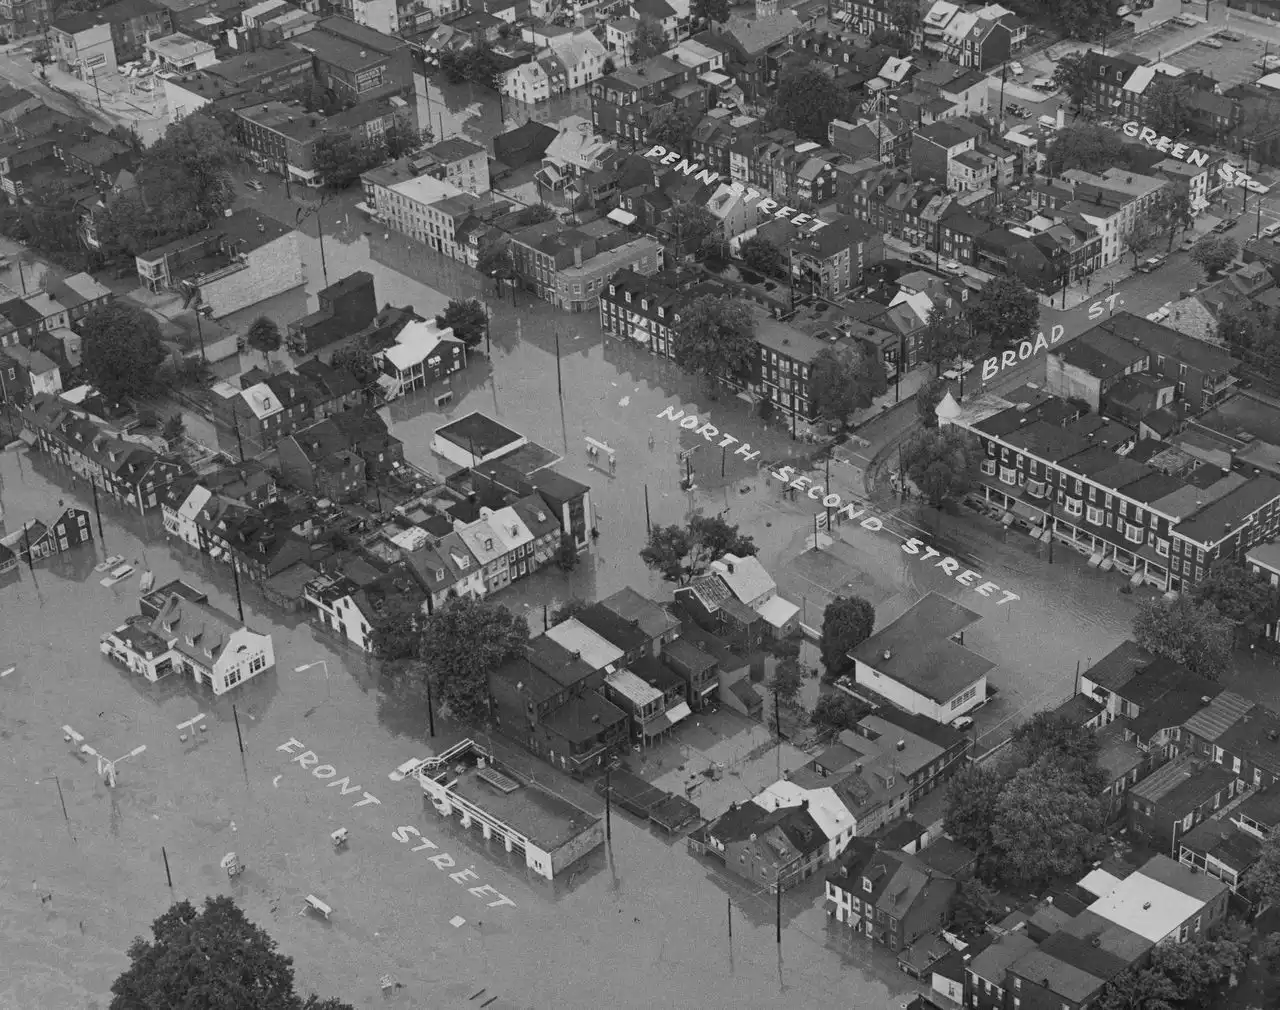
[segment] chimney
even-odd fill
[[[896,749],[900,752],[905,750],[906,746],[906,742],[905,739],[899,739],[896,745]]]
[[[882,654],[882,658],[885,662],[892,658],[892,651],[889,649],[885,649]]]
[[[581,268],[582,264],[582,247],[580,242],[574,246],[574,264],[575,268]]]

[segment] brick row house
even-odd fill
[[[185,461],[161,455],[145,445],[115,436],[84,412],[76,410],[59,398],[46,394],[34,396],[23,412],[23,438],[33,447],[92,483],[98,490],[141,513],[158,509],[164,488],[190,470]]]

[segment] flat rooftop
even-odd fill
[[[505,793],[480,777],[480,769],[470,764],[452,786],[452,791],[528,838],[545,851],[552,853],[597,822],[597,818],[573,804],[532,783],[528,783],[497,762],[488,766],[520,784],[513,792]]]
[[[521,440],[521,435],[479,412],[474,412],[436,429],[435,436],[445,439],[481,458]]]

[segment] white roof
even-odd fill
[[[242,398],[257,418],[262,420],[281,412],[283,408],[274,392],[263,382],[253,385],[242,391]]]
[[[890,57],[878,73],[879,77],[896,83],[901,82],[912,66],[912,58],[909,56],[905,58]]]
[[[418,550],[428,542],[429,536],[426,531],[418,527],[411,527],[400,532],[390,538],[391,543],[405,550],[412,552]]]
[[[615,208],[608,213],[607,218],[623,226],[627,226],[634,223],[637,219],[636,215],[621,208]]]
[[[751,800],[767,811],[801,806],[804,800],[808,800],[808,812],[829,840],[836,838],[857,825],[855,818],[832,788],[805,789],[788,780],[779,780]]]
[[[1122,879],[1100,868],[1095,868],[1078,882],[1078,886],[1092,895],[1103,896],[1110,894],[1121,883]]]
[[[1274,72],[1265,75],[1256,81],[1256,85],[1274,90],[1280,90],[1280,72]]]
[[[1155,943],[1161,941],[1204,906],[1206,902],[1146,876],[1139,870],[1120,882],[1116,888],[1089,906],[1089,910]]]
[[[793,618],[800,608],[790,601],[776,595],[754,608],[773,628],[782,628]]]
[[[944,30],[944,38],[951,43],[960,43],[977,24],[979,19],[976,13],[963,12],[958,14],[949,21]]]
[[[609,51],[591,32],[582,31],[574,34],[558,36],[549,39],[549,47],[564,64],[568,68],[572,68],[585,58],[592,57],[603,59]]]
[[[194,520],[195,516],[201,511],[212,497],[212,492],[202,485],[195,485],[186,499],[177,510],[180,517],[187,520]]]
[[[433,320],[427,321],[413,320],[404,327],[396,338],[396,342],[383,353],[383,357],[400,371],[404,371],[426,360],[445,340],[455,340],[451,327],[439,327]]]
[[[643,707],[663,697],[663,692],[650,685],[629,670],[621,669],[608,674],[605,679],[608,684],[639,707]]]
[[[941,419],[952,419],[959,416],[961,412],[961,408],[948,389],[942,399],[935,408],[935,414]]]
[[[58,395],[64,401],[74,404],[81,404],[87,398],[95,392],[93,387],[87,383],[69,390],[65,390]]]
[[[688,39],[663,54],[686,66],[702,63],[711,63],[719,59],[723,62],[722,53],[694,39]]]
[[[576,654],[593,669],[598,670],[619,662],[624,655],[622,651],[576,619],[571,618],[545,631],[546,636],[570,652]]]
[[[749,604],[765,593],[776,589],[776,582],[756,557],[739,558],[731,554],[726,554],[718,561],[713,563],[711,567],[721,578],[740,601]]]
[[[533,541],[533,535],[524,522],[512,507],[508,506],[493,512],[488,518],[490,526],[501,540],[508,551],[514,550]]]
[[[481,565],[488,564],[507,554],[507,546],[484,518],[456,530]]]
[[[1123,86],[1124,91],[1141,94],[1155,76],[1155,68],[1151,66],[1143,66],[1135,69]]]
[[[242,17],[247,19],[262,15],[279,6],[279,0],[264,0],[264,1],[248,8],[242,11]]]
[[[460,195],[465,191],[446,180],[436,179],[428,175],[424,175],[392,185],[390,189],[410,200],[425,205],[429,205],[444,199]]]
[[[891,302],[890,307],[905,303],[922,322],[927,322],[933,307],[932,300],[923,292],[908,293],[900,290]]]
[[[180,61],[213,51],[214,47],[208,43],[179,32],[160,38],[151,40],[147,47],[153,52],[175,61]]]
[[[959,10],[958,6],[945,0],[937,0],[925,15],[923,21],[924,25],[931,27],[940,28],[946,25],[956,14]]]

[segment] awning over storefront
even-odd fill
[[[667,710],[665,714],[672,726],[692,714],[690,706],[686,702],[682,702]]]
[[[663,713],[644,724],[642,732],[645,737],[654,737],[670,729],[673,724],[669,718],[667,713]]]
[[[710,694],[718,690],[720,686],[718,681],[714,681],[699,692],[699,696],[703,698],[707,697]]]

